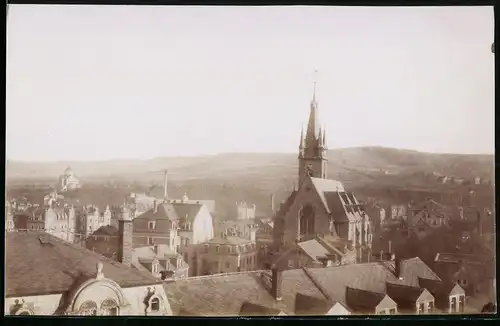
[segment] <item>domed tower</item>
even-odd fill
[[[63,174],[67,177],[71,177],[74,176],[74,173],[72,169],[70,169],[72,168],[68,166],[66,170],[65,169],[65,174]]]

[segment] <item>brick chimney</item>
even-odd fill
[[[156,215],[157,211],[157,207],[158,209],[157,205],[157,201],[155,199],[153,202],[153,213],[155,213]]]
[[[132,251],[133,247],[132,243],[133,237],[133,225],[129,210],[125,204],[122,209],[121,217],[118,221],[118,235],[119,245],[117,253],[117,260],[121,263],[130,266],[132,258]]]
[[[394,264],[395,268],[395,274],[396,278],[400,279],[400,280],[402,279],[401,268],[401,260],[399,256],[397,255],[393,255]]]
[[[282,288],[283,272],[275,266],[272,268],[271,289],[271,293],[275,300],[277,301],[281,301],[282,297]]]

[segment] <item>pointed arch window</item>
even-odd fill
[[[299,228],[298,233],[300,238],[302,238],[308,236],[314,235],[315,231],[315,211],[313,206],[309,204],[303,206],[301,210],[299,212]]]

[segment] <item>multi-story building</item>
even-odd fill
[[[369,254],[372,237],[372,228],[370,218],[366,213],[363,206],[356,198],[353,193],[346,190],[340,181],[327,179],[326,134],[325,130],[320,128],[317,119],[317,103],[314,95],[311,103],[308,126],[305,134],[301,132],[298,160],[299,165],[298,178],[298,187],[281,206],[275,218],[274,225],[276,249],[282,252],[288,252],[296,247],[296,242],[307,240],[328,235],[337,237],[351,241],[352,246],[358,252],[358,261],[364,260]]]
[[[167,245],[171,251],[182,254],[186,263],[190,266],[189,273],[198,270],[197,265],[198,260],[196,254],[195,245],[209,240],[214,237],[214,229],[212,216],[206,206],[200,203],[191,203],[186,196],[181,200],[167,200],[159,203],[155,202],[152,208],[141,215],[134,218],[134,246],[137,247],[159,244]]]
[[[407,210],[408,218],[408,229],[419,238],[424,238],[436,229],[439,228],[448,226],[451,216],[451,209],[431,199],[427,199],[426,201],[413,206]]]
[[[6,218],[5,219],[5,230],[10,231],[15,229],[15,227],[12,210],[11,205],[8,201],[6,201],[5,206],[5,214]]]
[[[258,252],[255,240],[255,231],[252,231],[250,237],[246,238],[237,236],[235,232],[229,232],[198,245],[197,250],[198,268],[195,273],[193,270],[193,275],[209,275],[213,274],[239,272],[256,270],[257,266]]]
[[[464,291],[458,284],[453,284],[442,281],[427,265],[418,258],[402,260],[395,258],[394,260],[323,268],[303,268],[283,271],[278,263],[271,271],[260,271],[224,274],[196,277],[165,284],[165,288],[174,315],[183,316],[268,316],[291,315],[299,316],[314,315],[365,315],[467,313]]]
[[[245,202],[237,202],[236,205],[236,219],[239,220],[251,220],[255,219],[256,215],[256,205],[254,204],[250,205]]]
[[[94,232],[103,226],[110,226],[111,224],[112,213],[108,205],[102,213],[97,206],[93,205],[87,205],[79,212],[77,220],[77,233],[82,234],[86,236]]]
[[[6,238],[6,290],[4,304],[5,315],[97,315],[101,316],[118,315],[141,315],[156,316],[171,315],[171,310],[161,280],[154,278],[151,274],[132,269],[130,265],[132,258],[132,229],[130,220],[121,220],[119,228],[119,239],[118,262],[106,258],[96,253],[57,238],[44,232],[8,232]]]
[[[35,231],[33,230],[45,231],[57,237],[66,241],[73,242],[75,238],[76,224],[75,210],[74,206],[67,203],[62,199],[53,194],[44,206],[34,205],[29,205],[24,211],[16,212],[14,219],[15,229],[22,230]]]
[[[65,171],[64,174],[59,177],[59,183],[58,185],[59,191],[63,192],[77,189],[81,187],[79,179],[76,177],[73,171],[69,166]]]
[[[182,279],[188,277],[189,265],[186,263],[181,255],[171,250],[168,245],[160,244],[156,244],[154,245],[134,248],[132,252],[132,266],[139,270],[151,273],[155,277],[164,280],[173,280]]]

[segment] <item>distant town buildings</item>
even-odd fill
[[[76,177],[71,167],[69,167],[65,170],[64,174],[59,177],[58,190],[61,192],[63,192],[77,189],[81,187],[79,179]]]
[[[256,205],[254,204],[250,205],[245,202],[239,202],[241,203],[236,203],[236,219],[239,220],[244,220],[255,219],[256,215]]]

